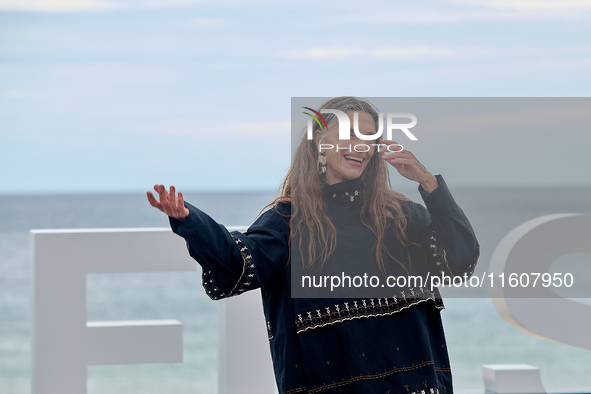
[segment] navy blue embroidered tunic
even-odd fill
[[[172,230],[186,240],[190,255],[203,267],[203,285],[210,299],[219,299],[241,294],[245,291],[261,288],[262,297],[276,379],[280,394],[315,393],[453,393],[452,376],[440,314],[443,304],[438,292],[419,287],[392,290],[392,296],[383,298],[313,298],[303,299],[291,298],[291,273],[289,261],[290,205],[281,204],[263,213],[245,233],[229,232],[200,210],[187,203],[190,214],[183,222],[170,218]],[[403,208],[408,220],[406,231],[409,240],[419,246],[410,252],[412,273],[426,273],[460,276],[472,275],[479,255],[479,247],[470,223],[451,195],[442,177],[437,175],[439,186],[429,194],[419,186],[419,190],[427,208],[413,202],[403,202]],[[334,213],[349,212],[333,222],[337,230],[337,239],[346,237],[346,229],[371,237],[359,220],[360,203],[363,193],[357,181],[348,181],[325,187],[328,213],[332,219]],[[389,235],[388,249],[400,262],[409,263],[407,255],[393,233]],[[375,254],[360,256],[370,263],[365,268],[377,270]]]

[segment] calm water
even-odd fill
[[[193,273],[166,273],[89,275],[87,282],[88,292],[88,320],[178,319],[184,324],[184,362],[180,364],[166,364],[119,366],[100,366],[88,368],[88,393],[159,393],[216,393],[217,339],[217,304],[205,296],[201,287],[200,269]],[[30,244],[29,229],[69,228],[168,227],[168,222],[165,216],[149,206],[143,194],[132,195],[0,196],[0,394],[30,393]],[[591,355],[588,351],[534,337],[515,329],[498,316],[489,299],[447,299],[443,315],[456,388],[482,388],[481,364],[526,363],[541,367],[543,381],[547,388],[591,386]],[[543,215],[555,213],[591,213],[591,188],[556,189],[454,190],[454,196],[473,224],[481,245],[480,270],[487,269],[490,257],[495,247],[508,232],[525,221]],[[272,193],[187,194],[186,199],[226,225],[249,224],[273,197]],[[421,201],[415,190],[408,192],[409,197]]]

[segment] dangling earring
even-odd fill
[[[318,160],[318,173],[322,175],[322,174],[326,173],[327,167],[326,168],[327,161],[325,153],[319,153]]]

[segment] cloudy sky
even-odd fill
[[[591,88],[591,0],[449,0],[401,2],[383,1],[274,2],[270,1],[112,0],[0,0],[0,194],[64,192],[139,192],[156,183],[173,184],[186,191],[233,190],[275,190],[290,164],[291,98],[348,95],[367,97],[587,97]],[[468,127],[452,130],[442,125],[438,138],[425,136],[415,149],[428,155],[429,168],[466,187],[565,185],[591,185],[590,134],[584,127],[574,130],[560,129],[537,136],[532,132],[523,138],[498,140]],[[444,140],[453,141],[457,148],[452,152],[436,148]],[[504,157],[498,145],[511,145],[510,154]],[[503,171],[499,172],[494,161],[502,159]]]

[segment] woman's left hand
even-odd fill
[[[396,168],[400,174],[408,179],[418,182],[429,194],[438,187],[438,182],[434,175],[429,172],[418,160],[413,153],[405,149],[399,152],[400,146],[397,142],[388,140],[380,140],[380,143],[388,145],[399,145],[392,148],[391,151],[396,151],[395,153],[383,154],[388,152],[387,148],[381,148],[379,149],[382,159],[386,161]]]

